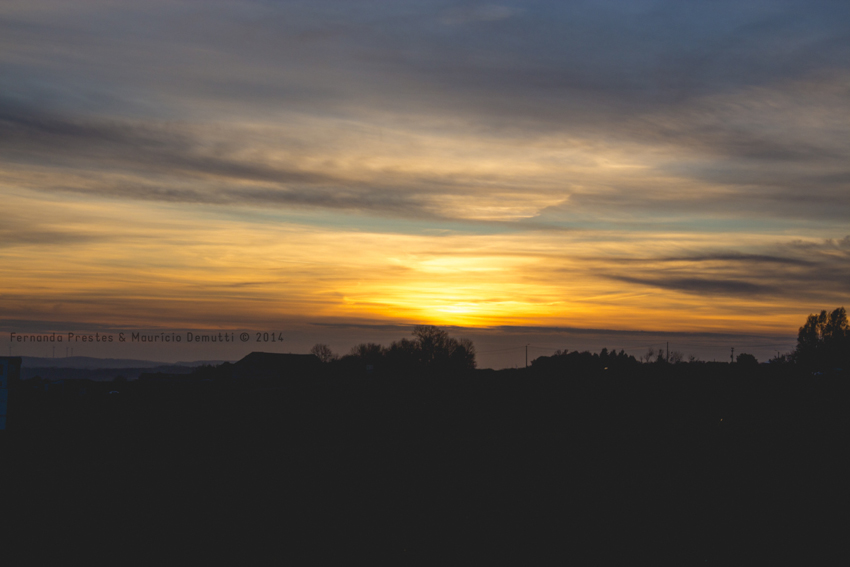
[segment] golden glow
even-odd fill
[[[800,315],[773,308],[770,300],[725,298],[708,301],[683,293],[621,283],[605,274],[624,274],[623,267],[606,258],[646,254],[665,247],[700,242],[699,234],[608,236],[556,233],[429,236],[362,232],[287,223],[242,221],[210,206],[188,209],[174,205],[141,203],[125,206],[94,199],[64,198],[48,202],[25,191],[8,191],[7,227],[14,242],[0,249],[5,274],[0,306],[8,318],[57,319],[156,326],[258,324],[295,318],[321,320],[360,319],[470,326],[537,325],[628,329],[774,331],[795,326]],[[741,235],[729,235],[729,243],[741,244]]]

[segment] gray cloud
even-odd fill
[[[264,2],[154,3],[130,7],[83,3],[75,12],[62,12],[43,0],[24,7],[0,9],[0,87],[7,97],[0,112],[0,145],[5,159],[173,177],[154,182],[139,198],[230,203],[240,193],[249,201],[372,211],[427,219],[442,216],[431,203],[441,195],[476,193],[483,183],[431,178],[341,179],[322,171],[302,169],[295,160],[272,164],[238,155],[233,146],[209,147],[206,134],[187,127],[228,119],[262,120],[279,110],[367,121],[379,115],[394,125],[450,124],[457,131],[526,144],[542,136],[566,136],[656,149],[653,174],[724,189],[700,194],[693,186],[678,195],[657,189],[651,175],[570,192],[570,205],[587,213],[643,210],[660,214],[697,211],[704,216],[822,219],[838,222],[850,214],[850,130],[833,119],[849,112],[847,78],[850,74],[850,6],[832,2],[741,3],[737,2],[687,3],[662,1],[477,3],[461,2]],[[173,176],[212,179],[207,189],[183,189]],[[216,187],[227,180],[237,182],[245,191]]]
[[[402,183],[418,182],[420,191],[406,191],[392,184],[383,186],[314,172],[235,159],[232,146],[210,152],[186,127],[167,125],[158,128],[128,121],[72,119],[7,103],[0,103],[0,147],[5,159],[82,169],[135,171],[144,175],[145,179],[134,182],[97,179],[81,184],[52,186],[53,190],[97,193],[136,199],[176,202],[222,204],[295,205],[336,209],[368,210],[405,216],[438,218],[422,197],[423,186],[430,186],[439,191],[452,191],[452,186],[440,180],[401,180]],[[233,187],[228,181],[250,182],[248,186]],[[205,179],[203,184],[187,184],[187,179]],[[165,175],[160,183],[155,178]]]
[[[101,11],[94,5],[59,19],[34,10],[0,18],[0,27],[17,46],[15,52],[42,57],[27,67],[31,74],[45,73],[55,79],[74,72],[97,73],[98,82],[135,88],[204,96],[246,99],[310,106],[315,98],[351,107],[372,101],[409,111],[417,109],[486,117],[486,122],[520,119],[538,120],[543,128],[557,116],[556,127],[599,120],[614,113],[616,120],[634,113],[668,108],[702,96],[802,77],[817,69],[847,69],[850,50],[845,31],[850,9],[838,3],[787,2],[776,4],[649,2],[564,2],[545,1],[495,4],[456,2],[349,3],[337,2],[172,3]],[[69,68],[60,70],[42,58],[50,52],[75,47],[78,57],[64,56]],[[444,25],[451,14],[458,23],[481,23],[487,25]],[[131,62],[134,74],[123,68]]]
[[[645,262],[652,261],[666,263],[675,263],[684,262],[697,263],[708,262],[753,263],[780,264],[805,267],[818,266],[818,262],[799,258],[775,256],[759,254],[728,253],[706,254],[689,256],[667,257],[655,258],[651,260],[647,258],[618,258],[616,262],[621,263]]]
[[[691,278],[671,277],[639,278],[627,276],[609,275],[609,278],[628,283],[656,287],[700,295],[740,295],[775,294],[777,289],[773,286],[756,284],[751,282],[740,280],[692,277]]]
[[[672,290],[700,296],[758,296],[783,297],[789,300],[833,301],[850,293],[850,235],[840,240],[830,239],[806,242],[798,241],[766,247],[764,254],[741,253],[736,251],[695,253],[690,255],[605,258],[605,267],[590,268],[603,277],[632,284]],[[627,267],[626,273],[611,271],[610,264]],[[598,259],[588,258],[584,260],[590,267],[598,263]]]
[[[90,242],[102,239],[103,235],[58,230],[49,228],[42,228],[22,223],[10,226],[9,220],[5,219],[3,227],[0,227],[0,248],[31,245],[42,246],[50,246],[71,245],[79,243]]]
[[[0,147],[7,157],[78,164],[82,161],[92,161],[101,166],[119,165],[153,171],[185,172],[230,178],[283,183],[326,183],[335,181],[332,177],[313,173],[269,167],[264,164],[239,162],[225,156],[204,154],[198,140],[192,138],[175,126],[164,125],[159,128],[126,121],[122,123],[114,120],[69,119],[58,115],[0,102]]]

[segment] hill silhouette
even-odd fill
[[[187,362],[178,362],[172,363],[156,361],[133,359],[98,358],[81,356],[75,356],[55,358],[22,356],[22,363],[24,368],[55,368],[92,369],[150,368],[165,367],[169,366],[178,367],[196,367],[204,365],[217,365],[225,362],[220,360],[211,360]]]

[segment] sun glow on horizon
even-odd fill
[[[622,262],[649,255],[670,247],[717,245],[717,236],[647,234],[633,235],[627,243],[586,233],[541,232],[529,234],[388,234],[284,223],[245,221],[208,206],[189,211],[173,205],[137,203],[133,208],[116,208],[98,199],[79,200],[71,196],[47,204],[41,196],[20,190],[10,193],[11,212],[7,224],[18,238],[0,250],[0,257],[7,269],[0,304],[8,319],[75,320],[169,327],[213,327],[235,322],[246,325],[294,318],[324,320],[369,320],[408,324],[422,323],[483,328],[506,325],[557,326],[633,330],[786,332],[799,324],[800,312],[779,307],[782,299],[751,294],[725,259],[719,258],[707,264],[724,278],[714,285],[729,287],[734,292],[707,300],[688,292],[687,286],[703,285],[685,256],[656,265],[684,290],[670,290]],[[748,236],[756,244],[770,238]],[[742,243],[741,235],[731,234],[727,238]],[[734,295],[739,287],[748,295]]]

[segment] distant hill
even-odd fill
[[[172,363],[168,362],[130,359],[118,359],[77,356],[57,358],[22,356],[22,368],[55,368],[78,369],[129,369],[133,368],[146,369],[162,367],[187,367],[192,368],[205,365],[217,365],[226,361],[220,360],[211,360],[188,362],[180,362]]]
[[[85,379],[97,381],[110,381],[120,376],[130,380],[135,380],[143,373],[157,372],[171,374],[190,374],[194,368],[206,365],[216,366],[224,362],[215,360],[169,363],[163,362],[128,359],[104,359],[89,357],[75,357],[53,358],[29,357],[22,357],[21,379],[26,380],[37,376],[46,380],[51,381],[66,379]]]

